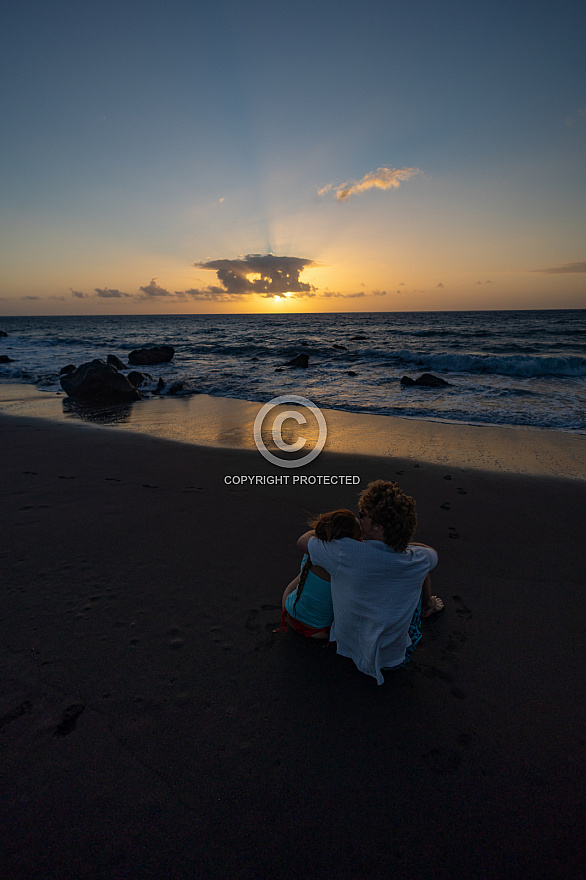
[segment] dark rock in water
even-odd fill
[[[72,364],[69,364],[65,366],[59,371],[59,375],[68,374],[73,372],[76,370],[76,366]]]
[[[347,371],[347,375],[352,376],[357,376],[357,373],[354,371]]]
[[[112,365],[106,364],[102,359],[96,359],[90,362],[83,364],[72,372],[61,376],[60,381],[62,388],[71,398],[87,400],[118,400],[122,401],[137,400],[141,398],[140,392],[121,374]]]
[[[413,385],[427,387],[451,387],[451,384],[444,380],[431,374],[426,373],[421,375],[416,379],[414,380],[404,375],[401,380],[401,385],[409,387]]]
[[[171,361],[174,355],[174,348],[169,345],[150,345],[134,351],[130,352],[128,359],[129,364],[134,365],[151,365],[165,363]]]
[[[309,357],[305,354],[300,354],[283,365],[285,366],[292,366],[296,367],[307,368],[309,363]]]
[[[302,344],[300,345],[304,346],[308,346],[308,343],[305,341],[304,341],[300,343]]]
[[[147,375],[144,374],[138,371],[132,371],[127,376],[128,380],[134,387],[138,387],[142,385],[147,379]]]
[[[334,349],[345,351],[348,351],[348,348],[342,345],[334,343],[333,346]]]
[[[349,338],[353,341],[363,341],[368,339],[368,337],[363,335],[357,335]]]
[[[277,368],[276,367],[275,372],[279,372],[279,373],[284,371],[283,368]]]
[[[175,395],[183,391],[184,387],[184,382],[175,382],[169,387],[168,394],[171,395]]]
[[[158,394],[162,392],[165,387],[165,383],[161,376],[158,380],[157,386],[153,393]]]
[[[1,355],[0,358],[0,364],[7,364],[12,362],[16,359],[13,359],[5,355]]]
[[[0,330],[0,337],[7,337],[8,335],[6,331]]]
[[[251,358],[251,361],[256,362],[258,361],[258,358],[255,356]]]
[[[125,370],[126,366],[117,356],[110,354],[107,357],[107,363],[113,366],[118,370]]]

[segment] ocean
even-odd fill
[[[0,328],[9,335],[0,339],[0,352],[15,360],[0,367],[0,383],[32,384],[44,392],[60,391],[59,370],[70,362],[76,365],[113,353],[125,362],[130,351],[147,343],[163,343],[175,346],[173,362],[145,369],[153,378],[146,388],[146,398],[151,394],[160,375],[165,382],[165,394],[176,383],[183,384],[179,394],[201,393],[263,403],[285,393],[305,396],[320,408],[479,425],[522,426],[578,433],[586,433],[586,310],[551,310],[543,311],[511,311],[231,315],[0,317]],[[451,383],[443,388],[405,387],[400,384],[401,376],[415,377],[427,371]],[[301,352],[309,356],[308,369],[282,366]]]

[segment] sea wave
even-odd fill
[[[476,374],[492,374],[525,377],[551,376],[568,377],[586,377],[586,358],[575,356],[559,357],[511,355],[496,356],[447,353],[431,354],[401,350],[393,355],[402,364],[420,368],[440,371]]]

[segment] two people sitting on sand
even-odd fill
[[[420,621],[444,608],[441,598],[431,595],[430,571],[437,565],[438,558],[435,549],[412,541],[416,527],[415,502],[394,482],[378,480],[370,484],[359,498],[359,520],[348,510],[338,510],[321,516],[313,523],[314,528],[299,537],[298,546],[306,554],[300,574],[287,588],[283,596],[283,622],[308,637],[327,638],[337,643],[337,653],[352,659],[359,670],[376,678],[379,684],[385,682],[381,670],[395,669],[409,662],[414,648],[421,637]]]

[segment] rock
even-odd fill
[[[300,343],[302,344],[300,345],[304,346],[308,346],[308,342],[304,341]]]
[[[251,358],[252,363],[253,362],[257,362],[258,361],[258,357],[255,356]]]
[[[7,337],[8,335],[8,333],[2,330],[0,330],[0,337]]]
[[[149,345],[137,350],[130,352],[128,359],[129,364],[134,365],[151,365],[165,363],[171,361],[175,352],[173,347],[169,345]]]
[[[347,371],[347,375],[352,376],[357,376],[357,373],[353,371],[349,370],[351,371]]]
[[[296,367],[307,368],[309,363],[309,357],[305,354],[300,354],[283,365],[285,366],[292,366]]]
[[[118,370],[125,370],[126,366],[117,356],[110,354],[107,357],[107,363],[113,366]]]
[[[68,396],[75,399],[120,401],[139,400],[141,396],[140,392],[121,374],[111,365],[100,359],[96,359],[83,364],[72,372],[62,375],[60,379],[61,386]]]
[[[11,358],[6,355],[1,355],[0,358],[0,364],[7,364],[13,362],[16,360]]]
[[[183,391],[184,387],[184,382],[175,382],[169,387],[168,394],[171,395],[175,395]]]
[[[277,368],[276,367],[275,372],[279,372],[279,373],[284,371],[283,368]]]
[[[348,351],[348,348],[342,345],[334,343],[333,346],[334,349],[345,351]]]
[[[59,375],[68,374],[73,372],[76,370],[76,366],[72,364],[69,364],[65,366],[59,371]]]
[[[141,386],[147,379],[147,375],[144,374],[138,371],[131,371],[127,377],[128,381],[135,387]]]
[[[161,376],[158,380],[157,386],[153,393],[158,394],[160,394],[165,387],[165,383]]]
[[[363,335],[357,335],[349,338],[353,341],[361,341],[366,340],[369,338],[367,336]]]
[[[401,385],[408,386],[412,386],[414,385],[426,387],[451,387],[451,383],[449,383],[443,379],[427,373],[421,375],[416,379],[414,380],[404,375],[401,380]]]

